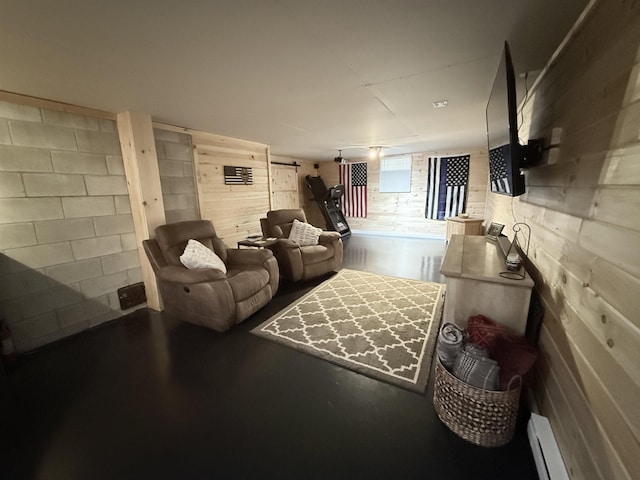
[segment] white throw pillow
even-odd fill
[[[289,239],[297,243],[302,246],[309,245],[318,245],[318,239],[322,230],[307,223],[301,222],[296,219],[295,218],[290,232]]]
[[[214,252],[204,245],[196,240],[190,239],[187,244],[183,253],[180,257],[180,260],[183,265],[190,269],[203,268],[208,268],[220,270],[226,274],[227,272],[226,266],[220,257],[217,256]]]

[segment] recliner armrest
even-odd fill
[[[261,265],[271,257],[273,257],[273,253],[267,249],[227,249],[227,265]]]
[[[341,235],[337,232],[333,231],[322,231],[318,239],[318,243],[321,244],[325,244],[334,242],[340,239],[341,239]]]
[[[174,266],[167,266],[159,269],[156,273],[159,279],[170,282],[188,284],[208,282],[222,280],[226,280],[226,275],[222,271],[215,269],[189,269],[184,267]]]
[[[292,240],[285,238],[280,238],[276,241],[278,242],[274,245],[278,248],[287,249],[299,249],[301,245],[297,243]]]

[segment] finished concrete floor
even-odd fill
[[[537,479],[525,431],[526,413],[523,409],[514,440],[502,448],[479,448],[459,438],[440,422],[432,408],[433,381],[421,395],[353,372],[251,334],[250,330],[319,283],[319,279],[297,284],[284,282],[273,301],[246,321],[226,333],[218,333],[145,308],[130,315],[56,343],[25,357],[18,371],[0,378],[0,479],[328,479]],[[445,241],[354,235],[346,241],[344,267],[430,281],[443,281],[438,271],[445,248]]]

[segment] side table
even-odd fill
[[[446,218],[447,223],[446,226],[446,242],[448,243],[452,234],[467,235],[482,235],[482,224],[485,219],[479,218],[470,218],[472,217],[462,218],[458,216],[456,217],[450,217]]]
[[[264,248],[272,245],[277,242],[277,238],[265,238],[267,239],[261,238],[256,239],[254,238],[248,238],[237,242],[238,248],[243,247]]]

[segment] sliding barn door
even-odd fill
[[[298,191],[298,184],[296,168],[291,166],[271,164],[271,182],[272,210],[299,208]]]

